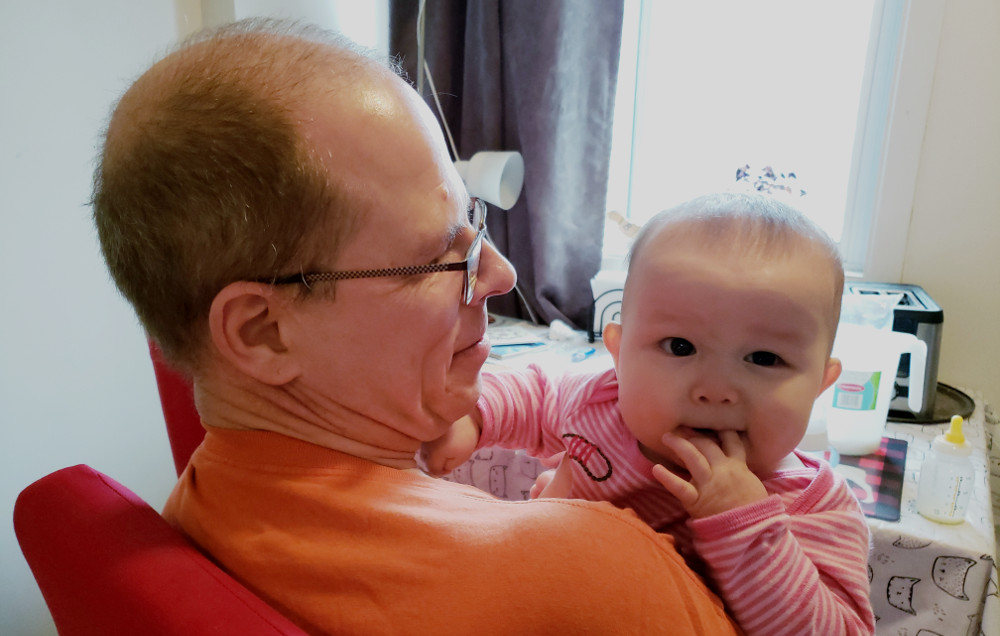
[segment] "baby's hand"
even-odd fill
[[[420,457],[424,462],[429,473],[436,476],[446,475],[465,462],[470,458],[477,447],[481,431],[475,420],[470,416],[466,416],[454,422],[444,435],[432,441],[423,443],[420,452]]]
[[[747,468],[745,448],[738,432],[734,431],[720,431],[717,439],[692,431],[690,435],[681,436],[671,432],[663,436],[663,441],[674,453],[691,476],[687,480],[659,464],[653,466],[653,475],[665,488],[679,500],[692,518],[702,518],[717,514],[764,499],[768,496],[760,479]]]
[[[530,489],[529,494],[530,499],[543,498],[569,498],[572,488],[572,473],[571,466],[565,459],[566,452],[561,452],[549,458],[539,460],[545,466],[557,466],[540,474]]]

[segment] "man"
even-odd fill
[[[649,530],[634,514],[607,505],[557,500],[508,503],[467,487],[430,478],[417,470],[414,457],[421,443],[441,436],[453,421],[473,409],[479,393],[479,371],[488,356],[486,298],[512,289],[515,274],[507,261],[483,240],[486,205],[468,198],[432,114],[407,84],[387,68],[330,35],[266,21],[245,22],[197,37],[152,67],[125,93],[112,116],[95,182],[95,219],[109,270],[149,332],[171,360],[194,378],[196,402],[207,433],[166,505],[165,516],[236,578],[308,631],[322,633],[627,633],[734,634],[720,603],[684,565],[670,541]]]

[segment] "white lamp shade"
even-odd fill
[[[474,154],[469,161],[456,161],[455,166],[466,185],[469,194],[483,199],[505,210],[510,209],[518,199],[523,185],[524,173],[524,163],[521,154],[515,151],[484,151]]]

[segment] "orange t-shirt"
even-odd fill
[[[273,433],[209,429],[204,442],[192,458],[165,506],[164,516],[251,590],[310,633],[371,634],[696,634],[738,634],[720,602],[686,566],[668,536],[655,533],[635,515],[607,504],[570,500],[502,501],[474,488],[387,467]]]

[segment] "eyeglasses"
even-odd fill
[[[343,280],[399,276],[408,276],[428,274],[450,271],[465,271],[463,294],[464,304],[470,304],[474,295],[482,247],[486,226],[487,207],[484,201],[473,196],[469,201],[468,214],[471,225],[476,231],[476,235],[466,254],[465,258],[462,262],[430,264],[382,269],[354,270],[329,272],[320,272],[300,273],[279,277],[272,280],[261,280],[257,281],[274,285],[305,284]]]

